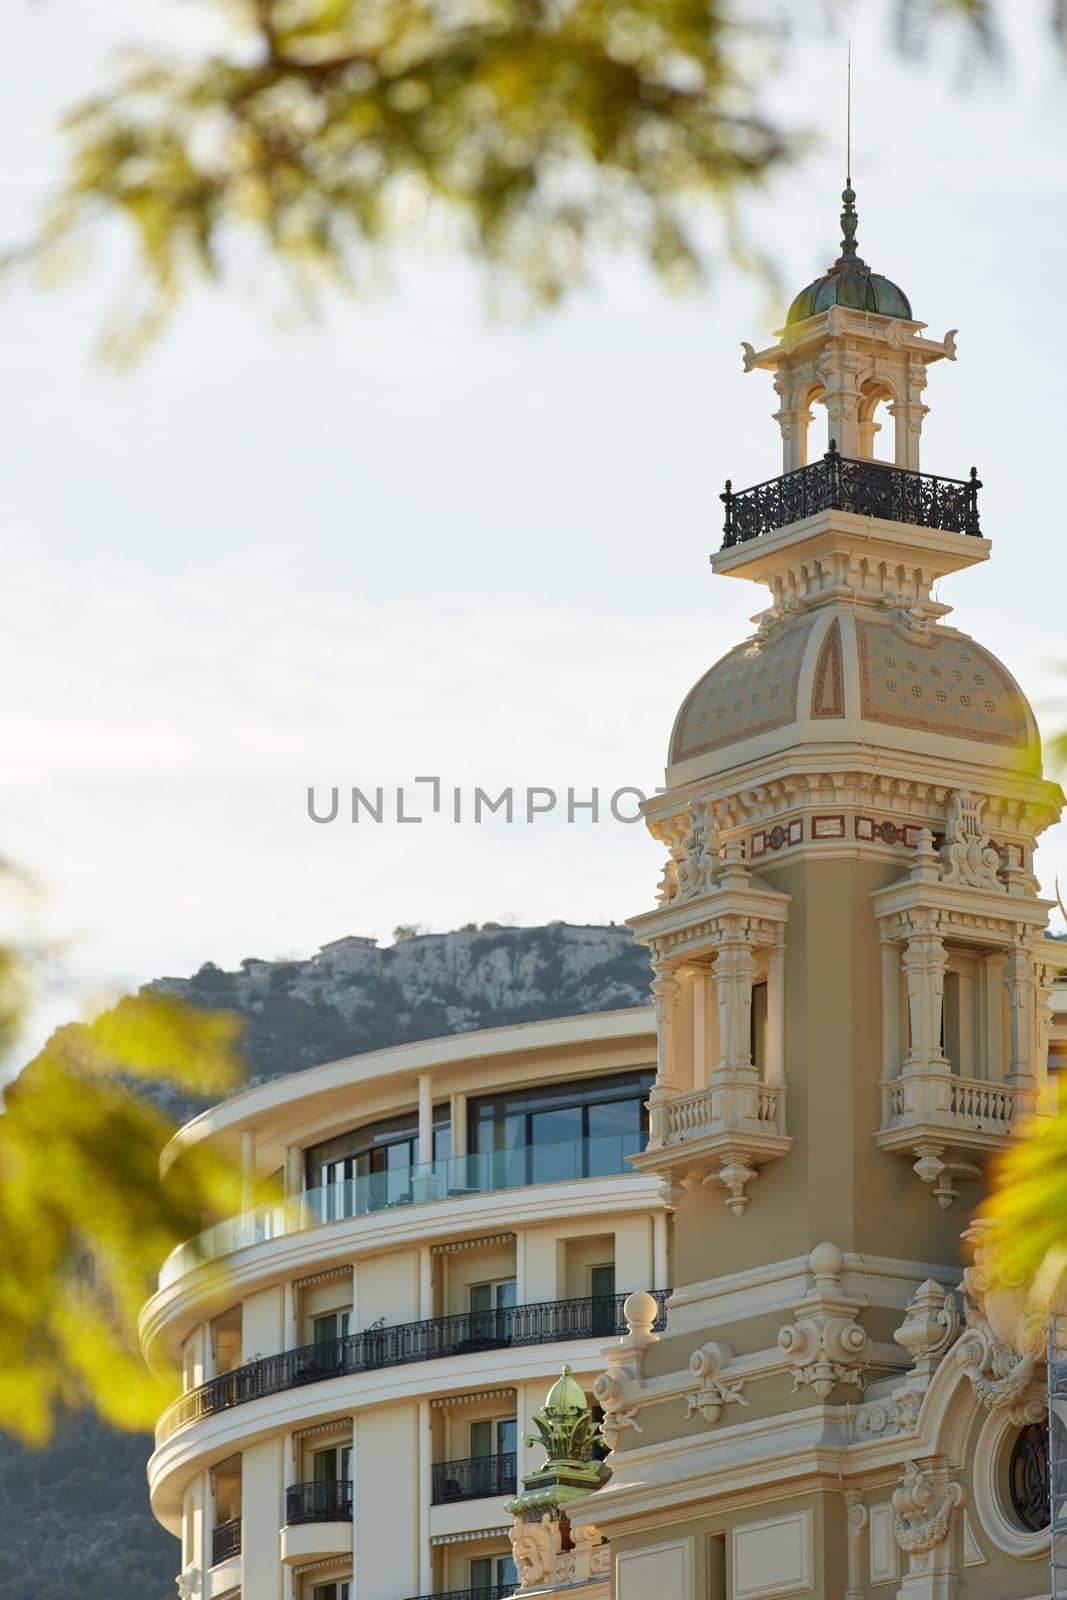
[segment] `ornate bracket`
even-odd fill
[[[963,1500],[963,1490],[957,1481],[938,1483],[939,1472],[922,1468],[913,1462],[905,1464],[902,1484],[893,1492],[894,1534],[898,1546],[911,1558],[912,1570],[922,1572],[932,1566],[932,1552],[945,1541],[949,1533],[953,1517]]]
[[[1035,1378],[1044,1350],[1044,1324],[1036,1313],[1023,1320],[1012,1344],[998,1339],[984,1316],[969,1298],[965,1298],[964,1313],[967,1329],[956,1347],[955,1358],[966,1373],[977,1397],[988,1411],[1009,1407],[1010,1420],[1019,1426],[1041,1420],[1048,1405],[1043,1390],[1035,1390]]]
[[[196,1565],[190,1562],[175,1579],[177,1589],[180,1600],[195,1600],[202,1592],[202,1570]]]
[[[734,1355],[729,1344],[712,1341],[704,1344],[691,1355],[689,1365],[699,1386],[686,1396],[686,1418],[698,1413],[712,1426],[718,1421],[724,1407],[732,1403],[749,1406],[743,1394],[743,1382],[727,1383],[722,1373]]]
[[[792,1369],[794,1393],[802,1386],[810,1386],[821,1399],[826,1399],[839,1383],[862,1388],[873,1351],[868,1335],[855,1319],[864,1302],[842,1294],[840,1280],[845,1258],[837,1246],[825,1241],[812,1251],[809,1260],[816,1284],[795,1308],[796,1321],[779,1329],[777,1344]]]

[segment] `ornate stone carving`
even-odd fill
[[[862,1537],[869,1520],[868,1510],[858,1490],[848,1488],[843,1492],[846,1508],[848,1551],[848,1576],[850,1581],[843,1600],[863,1600],[861,1551]]]
[[[690,832],[684,841],[682,850],[676,861],[676,900],[686,901],[709,893],[714,886],[720,862],[719,851],[719,838],[717,830],[702,817],[694,814]]]
[[[593,1394],[603,1413],[599,1431],[610,1451],[616,1448],[620,1434],[631,1427],[638,1435],[643,1431],[636,1419],[637,1403],[635,1396],[640,1387],[644,1350],[660,1338],[652,1329],[659,1312],[659,1304],[648,1291],[634,1291],[625,1300],[623,1310],[627,1325],[627,1336],[608,1349],[609,1368],[597,1377],[593,1386]]]
[[[556,1563],[562,1547],[562,1525],[546,1511],[537,1522],[529,1522],[516,1518],[509,1535],[521,1588],[529,1588],[554,1580]]]
[[[963,1492],[959,1483],[954,1481],[938,1483],[936,1473],[922,1468],[912,1461],[905,1465],[902,1484],[893,1492],[894,1534],[898,1546],[912,1558],[913,1568],[921,1571],[929,1561],[930,1553],[947,1538],[955,1512],[962,1503]]]
[[[857,1439],[885,1438],[914,1430],[921,1406],[920,1395],[911,1391],[906,1391],[885,1401],[870,1402],[860,1407],[855,1415],[854,1430]]]
[[[196,1565],[190,1562],[175,1579],[177,1589],[180,1600],[194,1600],[202,1594],[202,1576],[201,1569]]]
[[[962,1326],[957,1297],[929,1278],[922,1283],[907,1305],[904,1323],[894,1331],[894,1340],[909,1351],[916,1377],[929,1380],[945,1352],[957,1337]]]
[[[1004,886],[998,876],[1001,863],[999,854],[991,844],[983,825],[984,802],[965,789],[953,790],[949,798],[945,841],[940,851],[942,881],[961,886],[1003,892]]]
[[[1044,1322],[1038,1314],[1023,1318],[1012,1344],[997,1338],[987,1319],[970,1298],[963,1303],[966,1329],[955,1350],[955,1358],[966,1373],[977,1397],[989,1411],[1010,1406],[1009,1416],[1016,1425],[1042,1420],[1047,1402],[1041,1389],[1035,1385],[1035,1377],[1044,1352]]]
[[[725,1405],[736,1403],[746,1406],[750,1403],[744,1398],[742,1381],[726,1382],[722,1374],[734,1354],[727,1343],[713,1341],[704,1344],[691,1355],[689,1365],[699,1386],[686,1396],[686,1418],[698,1413],[711,1425],[717,1423]]]
[[[636,1405],[626,1403],[627,1390],[631,1382],[636,1382],[638,1375],[635,1368],[627,1366],[615,1366],[597,1376],[593,1386],[593,1394],[602,1411],[600,1432],[610,1452],[616,1448],[621,1434],[631,1428],[638,1434],[644,1432],[636,1418]]]
[[[844,1295],[839,1280],[845,1261],[838,1247],[827,1242],[815,1247],[809,1259],[816,1285],[796,1308],[796,1321],[779,1330],[777,1345],[792,1369],[793,1393],[803,1386],[810,1386],[821,1399],[826,1399],[839,1383],[863,1388],[864,1374],[873,1353],[868,1335],[854,1318],[864,1302]]]

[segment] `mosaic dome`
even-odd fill
[[[687,764],[679,782],[699,771],[725,770],[773,751],[805,743],[856,743],[946,751],[948,739],[966,761],[1030,771],[1039,770],[1036,723],[1028,703],[1009,672],[991,653],[962,633],[943,627],[918,634],[896,619],[833,607],[786,623],[769,638],[752,637],[729,652],[700,678],[683,701],[672,732],[668,759],[671,769]]]
[[[789,326],[838,305],[851,309],[911,320],[912,310],[907,295],[891,280],[874,272],[858,255],[856,236],[858,220],[855,208],[855,192],[847,186],[842,195],[844,208],[840,218],[843,234],[840,256],[824,274],[806,287],[794,298],[785,321]]]

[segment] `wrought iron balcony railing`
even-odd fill
[[[257,1399],[316,1382],[418,1362],[507,1347],[529,1346],[576,1338],[611,1337],[624,1332],[623,1295],[558,1300],[456,1314],[367,1330],[335,1340],[311,1344],[249,1362],[179,1397],[164,1413],[157,1428],[157,1443],[195,1421]],[[664,1305],[670,1290],[654,1291],[661,1308],[655,1328],[665,1327]]]
[[[212,1532],[212,1565],[217,1565],[240,1554],[242,1546],[242,1517],[238,1516],[215,1526]]]
[[[350,1521],[353,1513],[353,1485],[351,1480],[341,1479],[333,1481],[312,1481],[289,1486],[286,1491],[286,1523],[291,1526],[308,1523]]]
[[[515,1582],[483,1586],[453,1591],[446,1591],[415,1597],[411,1600],[503,1600],[517,1591]]]
[[[432,1464],[432,1504],[442,1504],[514,1493],[516,1489],[516,1452],[507,1452],[495,1455],[486,1455]]]
[[[830,509],[973,536],[981,537],[977,493],[982,486],[973,467],[968,480],[941,478],[876,461],[842,457],[833,441],[822,459],[742,491],[734,491],[729,479],[721,496],[725,509],[723,549],[754,539],[820,511]]]

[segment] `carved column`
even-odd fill
[[[1053,1020],[1052,995],[1056,970],[1041,963],[1035,970],[1034,1060],[1033,1064],[1040,1109],[1051,1112],[1056,1108],[1050,1102],[1050,1085],[1048,1067],[1048,1057],[1051,1029]]]
[[[847,1523],[848,1587],[843,1600],[864,1600],[862,1564],[863,1533],[868,1523],[868,1510],[859,1491],[854,1489],[845,1489],[844,1494]]]
[[[920,356],[909,359],[906,371],[906,400],[892,404],[888,409],[895,422],[895,462],[897,466],[918,472],[920,463],[920,441],[923,422],[929,409],[922,401],[921,397],[927,382],[925,366]]]
[[[947,955],[942,937],[929,914],[914,922],[905,947],[903,965],[907,980],[911,1039],[905,1065],[910,1072],[926,1070],[949,1071],[949,1065],[941,1046],[941,1029],[944,992],[944,978]]]
[[[985,1063],[985,1074],[990,1080],[1004,1081],[1006,1064],[1003,1034],[1003,1007],[1007,956],[1002,950],[988,952],[982,964],[984,996],[984,1046],[981,1058]]]
[[[719,947],[713,970],[717,991],[720,1037],[720,1058],[715,1076],[731,1081],[754,1079],[755,1073],[751,1053],[751,1015],[752,991],[756,973],[756,964],[750,945],[738,929],[728,931]]]
[[[902,1064],[901,1021],[901,949],[895,939],[883,937],[881,943],[881,997],[882,1081],[886,1082],[899,1076]]]
[[[765,1081],[771,1086],[779,1086],[785,1083],[785,945],[780,942],[769,947],[767,954],[767,1019]]]
[[[1036,985],[1033,958],[1028,948],[1020,942],[1013,945],[1008,958],[1005,974],[1009,1000],[1010,1034],[1010,1062],[1008,1080],[1014,1085],[1025,1088],[1034,1087],[1033,1046],[1034,1042]]]
[[[828,416],[829,436],[835,440],[839,451],[844,457],[857,458],[860,453],[860,434],[859,413],[862,397],[857,381],[861,363],[859,356],[848,349],[843,339],[833,337],[834,308],[829,314],[827,330],[831,337],[828,349],[819,364],[819,372],[825,386],[824,401]]]
[[[675,1051],[674,1034],[680,987],[669,965],[654,958],[651,988],[655,1009],[657,1028],[657,1068],[656,1079],[649,1094],[649,1147],[662,1146],[666,1133],[666,1105],[676,1095],[678,1088],[674,1065]]]

